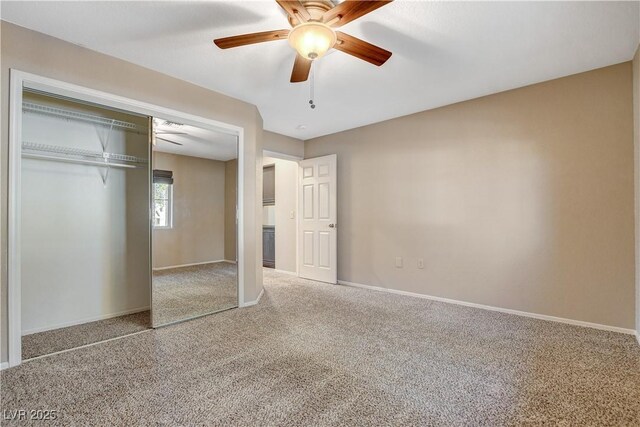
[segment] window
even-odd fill
[[[154,170],[153,196],[154,202],[154,215],[153,222],[154,228],[172,228],[173,194],[173,179],[171,171],[164,171]]]

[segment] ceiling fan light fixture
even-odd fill
[[[312,60],[320,58],[330,49],[335,45],[337,39],[335,31],[327,25],[320,22],[309,21],[298,25],[292,29],[288,37],[289,44],[304,58]]]

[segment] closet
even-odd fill
[[[45,93],[23,89],[20,137],[12,139],[14,167],[10,187],[16,190],[11,201],[10,236],[15,236],[9,264],[10,281],[18,291],[13,293],[10,308],[19,307],[20,328],[16,327],[14,338],[21,340],[20,358],[26,360],[97,343],[237,307],[238,297],[238,137],[233,133],[142,115]]]
[[[150,179],[149,156],[149,118],[98,106],[32,92],[24,92],[23,101],[20,220],[20,231],[22,354],[23,360],[135,332],[149,328],[150,288],[150,225],[149,221]]]

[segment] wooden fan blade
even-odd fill
[[[368,1],[346,0],[323,14],[322,21],[334,27],[338,27],[344,25],[373,11],[389,3],[394,0],[378,1]]]
[[[337,41],[334,47],[336,49],[378,66],[383,64],[392,56],[392,52],[386,50],[362,40],[344,33],[336,31]]]
[[[270,31],[227,37],[214,40],[214,42],[219,48],[224,49],[232,48],[252,44],[277,40],[283,40],[287,39],[290,30],[273,30],[275,31]]]
[[[307,80],[309,75],[312,64],[312,60],[307,59],[298,54],[297,55],[294,64],[290,81],[293,83],[302,82]]]
[[[291,18],[294,26],[301,22],[306,22],[312,17],[303,5],[299,0],[275,0],[287,13]]]
[[[160,137],[156,137],[157,140],[161,140],[164,141],[177,145],[181,146],[184,145],[184,144],[177,142],[164,138]]]

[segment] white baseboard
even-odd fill
[[[635,335],[636,335],[636,338],[639,345],[640,345],[640,331],[637,331]]]
[[[257,299],[256,300],[247,302],[241,305],[242,308],[253,306],[258,304],[264,293],[264,287],[263,287]]]
[[[221,260],[217,260],[200,262],[194,263],[184,264],[178,265],[153,268],[153,271],[159,271],[163,270],[179,268],[186,267],[202,265],[209,264],[225,262],[231,262],[235,264],[235,261],[229,261],[222,259]]]
[[[635,330],[570,319],[521,311],[510,309],[474,303],[457,300],[398,290],[367,285],[339,280],[338,284],[343,285],[408,296],[470,307],[510,314],[526,317],[568,324],[602,330],[615,332],[634,335],[638,336]]]
[[[238,263],[234,260],[226,260],[226,259],[221,262],[225,262],[233,264],[237,264]]]
[[[8,368],[9,366],[8,362],[1,362],[0,365],[0,370],[3,370]]]
[[[55,325],[49,325],[44,327],[29,329],[31,330],[22,331],[22,336],[30,335],[31,334],[73,326],[96,321],[109,319],[111,318],[137,313],[148,310],[151,308],[148,306],[131,309],[118,312],[95,316],[73,321],[60,323]]]

